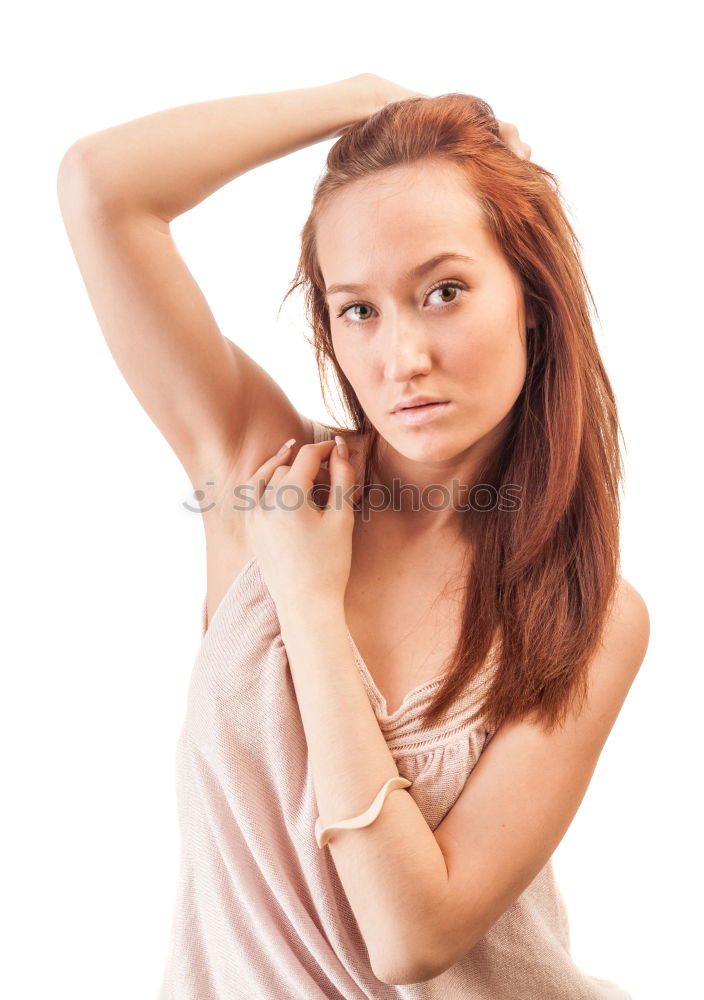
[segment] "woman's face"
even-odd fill
[[[399,454],[417,462],[450,463],[471,448],[476,456],[498,443],[508,425],[511,411],[527,375],[524,301],[521,286],[481,219],[479,206],[460,170],[451,164],[422,164],[392,168],[357,182],[336,193],[319,218],[316,234],[319,259],[326,288],[333,346],[338,361],[373,426]],[[392,412],[400,401],[419,394],[446,401],[427,422],[413,423]],[[452,257],[420,270],[431,257],[450,252],[466,256],[472,261]],[[333,286],[356,284],[360,288],[344,291]]]

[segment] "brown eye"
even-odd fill
[[[456,290],[456,286],[452,285],[446,284],[434,290],[435,291],[444,291],[449,290],[451,291]],[[454,301],[455,296],[449,300],[444,301]]]

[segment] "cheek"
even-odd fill
[[[446,356],[447,370],[455,372],[467,389],[482,406],[510,406],[520,392],[524,382],[527,368],[526,346],[514,321],[509,326],[504,323],[489,324],[475,330],[460,342],[455,344]]]
[[[365,357],[363,351],[355,347],[353,343],[343,338],[332,336],[332,342],[335,356],[339,365],[350,384],[360,398],[364,395],[365,383],[369,382],[369,359]]]

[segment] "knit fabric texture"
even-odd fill
[[[275,606],[253,558],[232,582],[209,624],[203,600],[200,644],[192,670],[184,720],[177,747],[175,775],[181,847],[180,868],[167,962],[158,1000],[564,1000],[633,1000],[615,983],[586,974],[571,958],[567,913],[549,861],[519,897],[460,961],[427,983],[389,986],[374,977],[364,942],[327,846],[319,850],[313,832],[318,813],[304,732]],[[481,721],[481,698],[491,677],[492,658],[445,718],[429,729],[421,727],[420,717],[442,680],[438,678],[415,687],[391,716],[349,632],[351,648],[381,730],[401,774],[413,782],[409,790],[432,831],[452,807],[493,734]],[[334,433],[314,420],[315,441],[327,439]]]

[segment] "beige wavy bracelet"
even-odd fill
[[[371,824],[377,817],[388,794],[395,789],[411,788],[412,782],[402,776],[398,775],[391,778],[384,784],[367,810],[358,816],[341,821],[321,828],[320,816],[316,819],[315,828],[315,836],[320,849],[329,841],[329,834],[336,830],[362,828]]]

